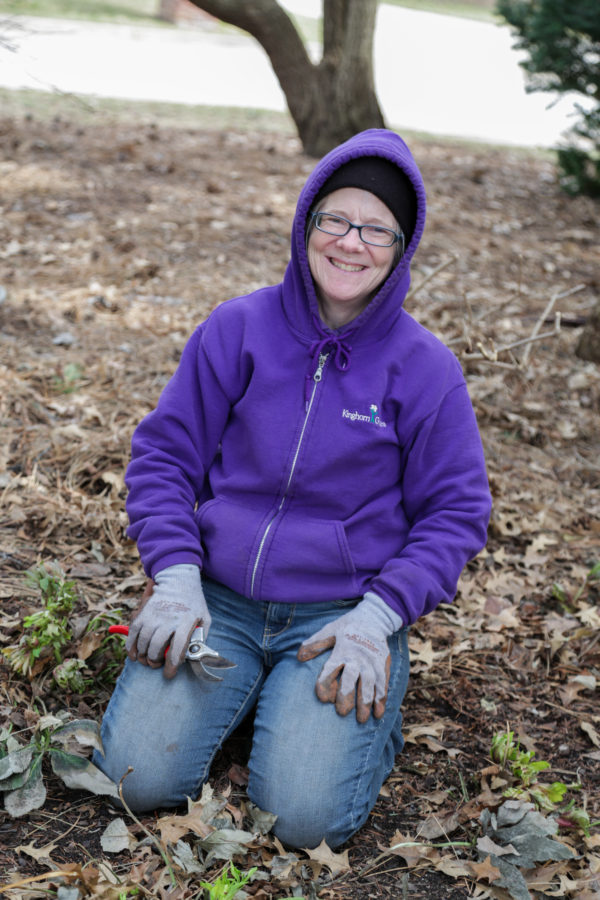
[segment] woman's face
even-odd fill
[[[310,270],[315,283],[322,320],[331,327],[337,328],[351,321],[365,308],[379,285],[389,273],[395,257],[395,246],[381,247],[361,242],[358,229],[350,229],[346,235],[340,236],[326,234],[313,227],[310,233],[307,249]],[[369,224],[380,225],[398,231],[398,226],[390,210],[378,197],[367,191],[356,188],[343,188],[331,193],[320,202],[318,211],[337,214],[358,225]]]

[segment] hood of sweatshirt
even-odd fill
[[[347,368],[351,363],[351,349],[357,342],[375,341],[386,335],[393,323],[401,313],[403,304],[410,285],[410,265],[424,230],[426,209],[425,189],[420,171],[407,145],[399,135],[387,129],[369,129],[354,136],[334,149],[320,160],[309,176],[300,194],[293,222],[291,241],[291,257],[283,281],[283,300],[285,312],[291,326],[300,339],[310,344],[312,357],[324,348],[335,351],[338,368]],[[403,256],[381,285],[365,309],[352,321],[334,332],[320,320],[317,295],[310,270],[306,247],[306,232],[307,218],[322,186],[338,168],[351,160],[363,156],[377,156],[385,158],[402,170],[412,184],[416,198],[416,220],[413,233]]]

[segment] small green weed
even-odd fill
[[[568,788],[580,786],[569,786],[561,782],[554,782],[550,784],[544,784],[538,781],[539,773],[550,768],[550,764],[543,760],[535,761],[533,751],[522,750],[518,742],[514,741],[514,735],[512,731],[495,734],[492,740],[491,751],[491,757],[511,778],[516,783],[503,792],[505,797],[516,797],[528,799],[535,803],[538,808],[547,811],[555,811],[557,804],[561,803]]]
[[[572,613],[575,609],[579,600],[587,598],[593,589],[600,586],[600,561],[592,566],[578,589],[571,595],[563,586],[558,583],[554,583],[552,590],[552,597],[557,600],[564,612]]]
[[[23,619],[23,634],[17,643],[2,649],[3,655],[13,670],[31,680],[52,666],[52,677],[59,688],[72,693],[80,693],[113,685],[120,671],[126,655],[124,642],[107,632],[110,625],[121,621],[121,609],[103,612],[91,619],[79,644],[75,647],[69,619],[77,601],[75,582],[67,579],[57,562],[48,567],[42,564],[26,574],[26,582],[39,590],[41,597],[41,609]]]
[[[90,620],[85,632],[84,639],[99,636],[98,646],[94,650],[87,661],[88,667],[93,670],[94,676],[92,683],[97,686],[112,687],[120,673],[127,655],[124,641],[120,636],[108,633],[110,625],[119,624],[122,620],[122,609],[114,609],[99,614]]]
[[[42,671],[53,659],[57,665],[63,662],[62,651],[73,640],[68,618],[74,607],[76,600],[75,583],[65,579],[64,573],[55,562],[48,571],[43,564],[27,572],[26,579],[30,585],[39,589],[43,606],[40,610],[24,618],[23,622],[24,632],[18,644],[3,649],[2,653],[14,670],[30,678]]]
[[[550,768],[550,763],[543,760],[535,760],[533,751],[526,751],[521,748],[512,731],[507,731],[495,734],[492,740],[490,755],[493,761],[499,765],[512,783],[502,794],[507,798],[517,798],[531,802],[541,811],[556,814],[559,825],[566,828],[580,828],[587,836],[592,827],[597,826],[600,822],[592,822],[584,809],[575,807],[575,801],[571,800],[562,805],[568,791],[581,791],[581,783],[568,784],[558,781],[549,784],[538,781],[539,773]]]
[[[201,882],[201,886],[205,892],[205,900],[232,900],[240,889],[249,881],[257,870],[255,866],[244,874],[235,867],[230,860],[229,867],[229,872],[224,868],[218,879],[213,883],[205,882]]]
[[[84,372],[81,366],[78,363],[72,362],[63,366],[61,375],[55,375],[53,382],[55,390],[65,394],[74,392],[80,387]]]
[[[64,690],[74,693],[82,693],[92,687],[93,683],[93,679],[85,676],[86,665],[85,661],[72,657],[65,659],[53,669],[52,675],[56,684]]]

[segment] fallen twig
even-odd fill
[[[444,849],[460,847],[464,848],[473,846],[471,841],[457,841],[435,842],[411,841],[405,841],[393,845],[388,849],[379,854],[372,862],[359,871],[358,875],[361,877],[367,872],[372,870],[381,860],[398,850],[406,848],[424,847],[430,849]]]
[[[537,338],[539,332],[543,324],[549,316],[556,301],[567,297],[582,290],[586,285],[580,284],[573,288],[562,292],[557,292],[551,296],[542,314],[538,319],[535,325],[522,357],[522,364],[526,365],[528,361],[530,352],[531,345]]]
[[[510,351],[521,346],[526,346],[534,342],[557,336],[560,331],[560,313],[556,313],[555,328],[551,331],[540,334],[536,334],[501,347],[488,350],[484,347],[481,341],[477,342],[479,353],[471,354],[464,354],[463,358],[467,360],[482,360],[494,363],[499,364],[498,357],[499,354]],[[513,367],[517,367],[520,365],[516,362]]]
[[[123,780],[135,770],[130,766],[121,778],[118,785],[118,791],[121,802],[124,808],[129,815],[144,832],[157,849],[169,873],[171,884],[174,888],[178,886],[178,882],[174,872],[172,862],[168,854],[158,839],[152,833],[135,815],[124,800],[123,793]]]
[[[52,881],[58,877],[63,877],[72,879],[77,876],[77,873],[73,871],[59,870],[52,870],[40,875],[30,876],[21,880],[0,886],[0,893],[20,887],[37,881],[50,880]]]
[[[459,259],[459,255],[453,255],[453,256],[441,263],[426,276],[423,279],[419,284],[409,290],[406,296],[407,300],[415,296],[425,285],[442,271],[450,265],[454,263]]]
[[[574,455],[579,464],[583,467],[592,471],[600,471],[600,465],[594,464],[588,460],[581,454],[576,450]]]

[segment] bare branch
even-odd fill
[[[441,263],[433,270],[416,286],[409,290],[406,296],[406,300],[413,297],[431,280],[447,267],[454,263],[459,259],[459,255],[453,255],[453,256]]]
[[[481,341],[476,342],[480,352],[475,354],[464,354],[462,358],[469,361],[476,360],[483,360],[495,363],[498,363],[498,355],[502,353],[511,351],[522,346],[527,346],[534,342],[557,336],[560,332],[560,313],[556,313],[555,328],[551,331],[531,336],[501,347],[488,350],[484,347]],[[514,366],[523,366],[523,361],[520,364],[515,362]]]
[[[545,308],[542,314],[537,321],[532,332],[531,336],[522,358],[522,364],[526,365],[528,361],[530,353],[530,349],[538,334],[543,324],[549,315],[553,307],[557,300],[565,298],[583,289],[586,285],[580,284],[575,287],[566,291],[556,293],[552,295]]]

